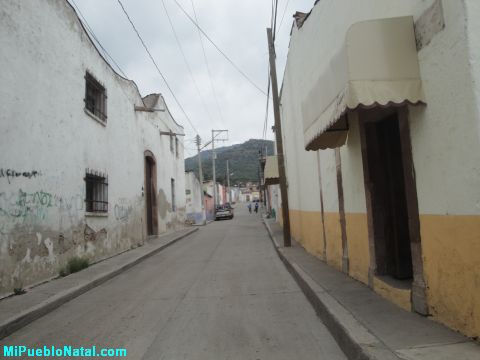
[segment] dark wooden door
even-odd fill
[[[146,188],[145,190],[146,206],[147,228],[147,235],[154,235],[153,212],[154,211],[153,206],[153,198],[154,194],[153,187],[153,168],[154,164],[151,158],[147,157],[145,160],[145,178],[146,176],[145,183]]]
[[[413,276],[407,207],[402,158],[398,117],[394,114],[382,120],[365,124],[365,130],[370,177],[370,189],[372,197],[372,207],[374,227],[377,270],[378,274],[390,275],[399,279],[407,279]]]

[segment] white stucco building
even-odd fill
[[[293,27],[281,94],[281,114],[292,236],[311,253],[363,283],[404,309],[430,315],[435,319],[470,336],[479,336],[480,332],[480,111],[480,3],[475,0],[388,0],[322,0],[316,2],[309,14],[297,13]]]
[[[58,274],[58,269],[72,256],[87,256],[92,261],[107,257],[143,244],[147,237],[183,227],[185,220],[185,187],[182,127],[172,117],[161,95],[153,94],[142,98],[134,82],[118,75],[102,57],[85,31],[75,12],[67,1],[51,0],[4,0],[0,7],[0,183],[0,294],[10,293],[14,287],[24,287]]]
[[[205,206],[203,200],[203,187],[200,182],[196,175],[193,171],[189,171],[185,173],[185,183],[186,205],[186,218],[187,222],[197,225],[201,225],[205,224],[206,220],[205,215]]]

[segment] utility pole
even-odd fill
[[[226,162],[227,180],[227,200],[230,204],[231,203],[230,194],[230,178],[229,165],[229,161],[227,158]]]
[[[270,72],[272,91],[272,96],[274,113],[276,142],[277,146],[277,156],[280,182],[280,186],[282,201],[283,232],[284,238],[284,247],[291,247],[290,221],[289,214],[288,193],[287,188],[286,177],[283,148],[282,131],[281,127],[279,103],[277,78],[275,56],[275,49],[272,34],[272,29],[267,27],[267,35],[269,51]]]
[[[214,192],[213,190],[215,211],[216,211],[217,201],[217,194],[216,177],[216,173],[215,162],[216,158],[215,147],[215,141],[225,141],[228,139],[216,139],[220,134],[224,133],[228,133],[228,130],[212,130],[212,141],[211,139],[212,147],[212,168],[213,184]]]
[[[202,168],[201,151],[201,139],[199,135],[197,133],[195,140],[197,146],[198,154],[198,161],[199,175],[199,179],[201,191],[202,221],[203,225],[206,225],[206,220],[205,205],[204,201],[203,182],[203,172]]]

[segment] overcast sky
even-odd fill
[[[211,135],[211,129],[229,129],[229,140],[226,145],[262,137],[266,103],[266,97],[241,76],[203,36],[203,41],[210,70],[213,90],[204,59],[199,35],[196,28],[181,11],[174,0],[163,0],[170,16],[193,74],[193,80],[177,44],[161,0],[121,0],[150,50],[158,65],[201,137],[206,141]],[[193,0],[200,25],[215,43],[261,88],[266,92],[267,82],[268,56],[266,29],[270,24],[271,2],[251,0]],[[130,79],[136,81],[142,96],[159,91],[164,95],[174,118],[184,126],[186,132],[185,143],[186,158],[196,153],[193,139],[196,134],[179,108],[149,58],[116,0],[69,0],[76,4],[102,44]],[[289,35],[295,11],[309,12],[315,0],[279,0],[277,20],[278,31],[276,43],[278,72],[280,85],[288,49]],[[192,0],[177,0],[189,14],[193,17]],[[269,130],[273,124],[273,114],[269,115]],[[268,130],[267,139],[273,139],[272,132]]]

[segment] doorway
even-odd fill
[[[397,111],[375,120],[363,122],[364,142],[364,161],[367,165],[365,174],[366,188],[369,194],[370,200],[371,231],[373,232],[373,244],[375,256],[375,275],[386,275],[401,280],[412,279],[413,273],[410,232],[405,181],[404,157],[402,149],[399,118]]]
[[[156,197],[156,164],[155,159],[153,155],[149,150],[145,154],[145,192],[146,214],[146,218],[147,236],[158,235],[158,223]]]

